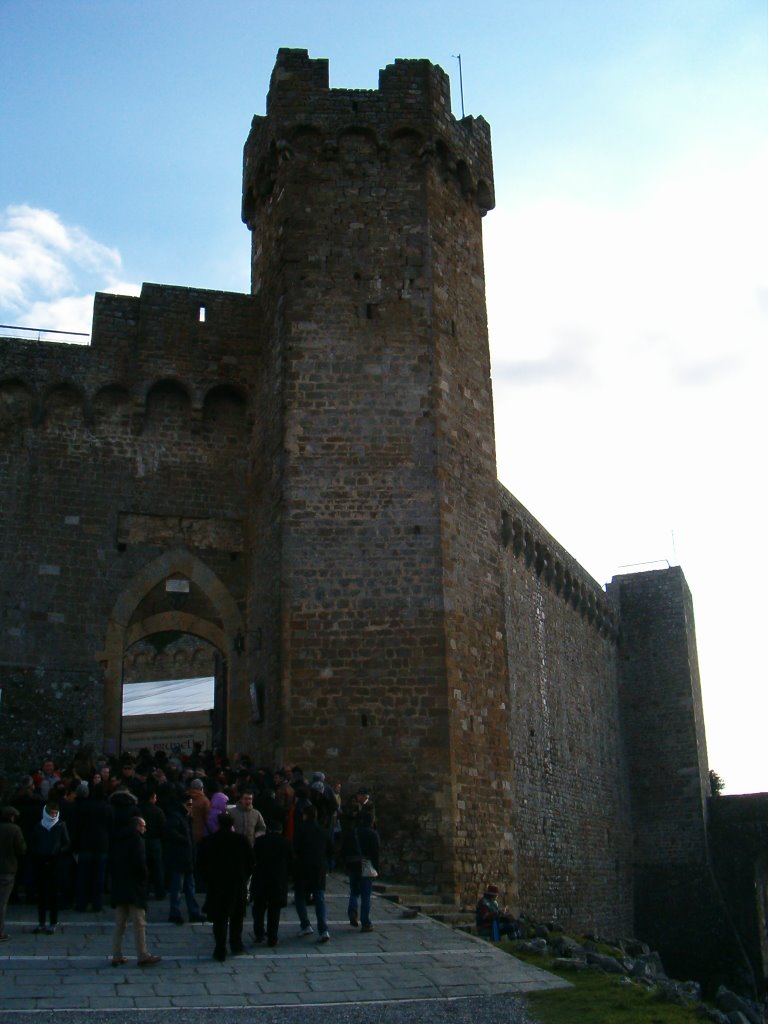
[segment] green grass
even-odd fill
[[[532,1016],[541,1024],[691,1024],[695,1021],[701,1024],[702,1018],[697,1011],[697,1003],[687,1008],[665,1002],[655,993],[636,984],[620,984],[616,975],[607,975],[591,970],[582,971],[562,970],[552,967],[552,957],[519,954],[510,943],[504,941],[499,945],[505,951],[569,981],[572,988],[530,994],[526,998]]]

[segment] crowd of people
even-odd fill
[[[254,942],[277,945],[281,914],[292,888],[301,937],[315,934],[308,910],[313,905],[319,943],[331,940],[324,897],[328,870],[342,869],[349,878],[348,920],[352,927],[371,932],[371,889],[379,868],[380,844],[370,792],[363,786],[345,800],[340,782],[331,785],[321,770],[306,775],[300,767],[273,769],[256,766],[245,754],[229,760],[197,745],[189,755],[141,752],[114,759],[81,755],[62,770],[47,756],[37,770],[0,789],[0,942],[10,941],[5,916],[10,899],[37,905],[37,934],[53,934],[62,909],[101,911],[107,901],[115,910],[112,965],[124,965],[123,941],[128,922],[132,922],[138,964],[149,967],[160,961],[147,947],[146,911],[149,898],[168,902],[168,920],[175,923],[211,921],[215,959],[244,953],[243,928],[250,901]]]

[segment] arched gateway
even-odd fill
[[[122,711],[123,664],[126,653],[132,645],[146,637],[165,632],[193,634],[209,642],[219,653],[216,674],[217,719],[215,723],[218,745],[244,747],[248,739],[241,726],[250,719],[249,699],[244,660],[241,656],[244,631],[243,619],[227,587],[200,559],[187,550],[181,548],[168,551],[144,567],[123,590],[115,604],[107,626],[104,654],[104,695],[103,730],[105,751],[114,753],[119,749]],[[177,606],[182,602],[189,605],[189,610]]]

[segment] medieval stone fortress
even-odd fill
[[[216,683],[214,742],[266,764],[298,763],[374,789],[388,872],[473,902],[488,879],[498,880],[519,910],[585,930],[642,937],[685,975],[739,963],[762,979],[765,947],[763,859],[751,848],[729,882],[712,850],[731,856],[728,827],[713,828],[691,596],[680,568],[619,576],[604,591],[497,480],[481,225],[495,201],[489,130],[483,118],[452,116],[447,76],[429,61],[398,60],[381,72],[377,91],[328,89],[328,64],[300,50],[279,51],[264,116],[255,117],[245,146],[242,215],[252,235],[252,294],[145,284],[139,297],[96,294],[90,347],[0,338],[0,637],[0,760],[6,772],[27,768],[45,748],[65,760],[79,744],[112,754],[121,751],[122,689],[158,636],[183,651],[200,651]],[[694,952],[682,938],[698,928],[702,937]],[[752,814],[739,804],[738,827]]]

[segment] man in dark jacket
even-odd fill
[[[218,815],[218,830],[200,843],[200,870],[206,882],[206,907],[208,916],[212,921],[215,945],[213,957],[222,963],[226,958],[227,931],[232,955],[236,956],[244,952],[242,932],[246,906],[248,878],[251,872],[252,858],[250,846],[246,837],[234,831],[234,819],[229,813],[223,812]]]
[[[318,941],[327,942],[330,938],[327,923],[325,903],[325,894],[327,865],[333,851],[328,832],[318,824],[316,808],[308,801],[302,809],[302,821],[295,826],[293,845],[294,843],[295,869],[294,875],[295,889],[295,904],[300,923],[300,936],[312,935],[313,931],[307,912],[307,900],[312,897],[315,907],[319,937]]]
[[[24,889],[26,903],[36,903],[36,893],[34,860],[31,853],[31,837],[33,831],[40,820],[43,803],[35,791],[32,775],[23,776],[12,802],[19,812],[18,824],[22,831],[27,847],[27,851],[17,877],[17,884],[22,885]]]
[[[111,836],[114,828],[114,811],[106,797],[106,792],[103,783],[93,781],[90,788],[90,795],[82,803],[80,810],[80,840],[77,871],[76,894],[76,909],[82,912],[86,910],[89,903],[94,911],[101,911],[102,906]]]
[[[182,802],[174,800],[164,804],[166,818],[163,842],[165,862],[169,880],[169,921],[180,926],[184,923],[181,911],[181,897],[183,892],[190,922],[201,922],[205,920],[196,898],[194,873],[196,850],[192,830],[192,800],[187,794]]]
[[[13,888],[17,872],[23,856],[26,851],[26,845],[23,834],[17,823],[19,813],[17,809],[11,806],[5,806],[0,811],[0,942],[8,941],[10,937],[5,930],[5,917],[7,905]]]
[[[282,836],[283,820],[279,814],[269,822],[268,833],[255,838],[253,850],[253,870],[251,882],[251,889],[254,939],[261,944],[265,936],[265,913],[267,945],[277,946],[281,909],[287,905],[288,881],[292,859],[291,844]]]
[[[111,851],[111,901],[115,911],[115,925],[112,948],[112,966],[117,967],[128,962],[122,953],[122,941],[129,917],[133,923],[138,966],[151,966],[157,964],[161,958],[149,953],[146,943],[146,911],[148,887],[148,873],[143,835],[147,825],[142,817],[129,818],[116,833]]]
[[[145,793],[145,800],[140,806],[142,816],[146,822],[145,846],[151,886],[156,900],[164,900],[166,895],[165,886],[165,869],[163,855],[163,840],[165,828],[165,815],[158,803],[158,796],[156,788],[153,783],[146,786]]]

